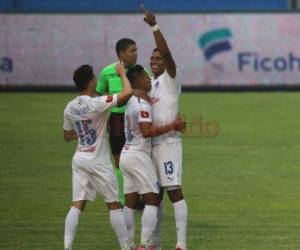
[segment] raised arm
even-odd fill
[[[122,83],[123,87],[121,92],[118,95],[117,105],[119,106],[123,106],[129,100],[133,93],[133,90],[129,81],[126,75],[125,69],[122,62],[116,64],[116,70],[122,81]]]
[[[154,14],[145,9],[143,5],[141,5],[141,7],[144,13],[144,20],[152,29],[156,45],[163,59],[165,64],[166,70],[171,77],[175,79],[176,73],[176,65],[171,53],[171,52],[168,47],[167,43],[157,24],[156,19]]]

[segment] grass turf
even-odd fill
[[[273,249],[300,249],[300,207],[299,203],[300,189],[299,181],[300,177],[299,131],[300,123],[299,113],[300,105],[300,93],[251,93],[233,94],[211,93],[202,94],[196,93],[186,94],[181,97],[181,110],[189,124],[187,134],[183,137],[184,153],[184,163],[183,186],[189,210],[188,245],[190,250],[207,249]],[[75,93],[1,93],[0,118],[0,164],[0,194],[1,202],[0,225],[0,248],[9,250],[18,249],[63,249],[63,240],[64,220],[71,203],[71,158],[75,147],[75,143],[64,143],[62,135],[62,115],[65,104],[74,97]],[[109,223],[106,207],[101,199],[97,198],[96,202],[89,204],[81,217],[73,249],[118,249],[118,244]],[[164,250],[174,249],[176,237],[172,206],[165,198],[165,216],[162,228],[162,242]]]

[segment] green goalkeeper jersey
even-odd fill
[[[122,81],[116,71],[116,66],[115,68],[116,63],[113,63],[103,68],[99,75],[96,88],[96,92],[102,95],[105,93],[109,93],[111,95],[118,93],[122,91]],[[119,113],[124,113],[125,111],[125,106],[121,106],[123,107],[113,107],[110,112]],[[150,75],[148,71],[145,69],[148,74],[149,75]]]

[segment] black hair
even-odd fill
[[[126,73],[127,77],[133,88],[135,88],[137,84],[136,80],[137,76],[141,73],[145,71],[143,66],[142,66],[138,64],[137,64],[133,66],[128,69]]]
[[[130,45],[134,45],[136,44],[135,41],[129,38],[123,38],[119,40],[118,40],[116,44],[116,53],[119,57],[119,55],[121,51],[125,51]]]
[[[154,48],[152,52],[160,52],[158,48]]]
[[[89,65],[83,65],[76,69],[73,75],[73,79],[75,84],[79,90],[80,91],[86,90],[88,86],[90,80],[92,80],[95,76],[93,70],[93,68]]]

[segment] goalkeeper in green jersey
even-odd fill
[[[109,140],[112,153],[114,158],[116,169],[115,171],[119,184],[120,203],[124,205],[123,181],[123,177],[119,168],[119,160],[121,151],[125,142],[124,127],[124,118],[125,106],[120,107],[115,107],[111,109],[110,117],[108,122],[109,130]],[[97,84],[96,88],[96,92],[103,96],[104,93],[108,93],[111,95],[122,91],[122,84],[121,79],[117,73],[115,67],[116,62],[109,65],[103,68],[99,75]],[[116,44],[116,52],[119,60],[123,62],[126,70],[131,66],[136,64],[137,58],[137,48],[136,43],[132,39],[126,38],[121,38]]]

